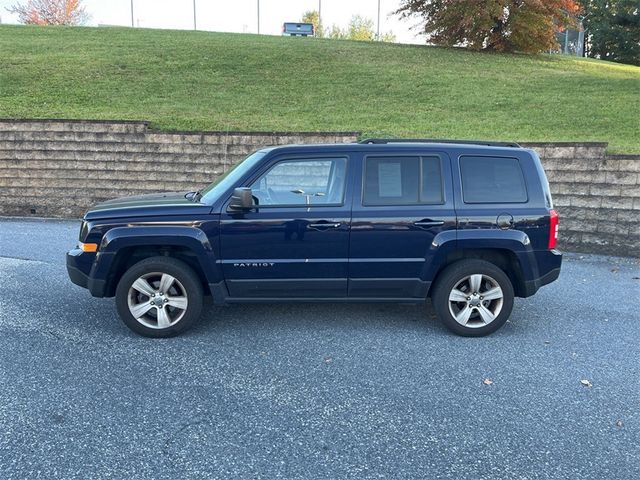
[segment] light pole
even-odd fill
[[[197,30],[196,15],[196,0],[193,0],[193,20],[194,30]]]
[[[377,20],[377,40],[380,41],[380,13],[381,9],[380,4],[381,3],[380,0],[378,0]]]
[[[134,9],[133,0],[130,1],[131,7],[131,26],[133,29],[134,25]]]
[[[257,33],[260,34],[260,0],[257,0]]]

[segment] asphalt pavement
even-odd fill
[[[0,479],[202,478],[246,479],[437,478],[466,479],[640,479],[640,306],[640,260],[575,254],[566,255],[560,279],[527,299],[517,299],[510,321],[493,336],[478,339],[453,336],[435,320],[431,306],[318,304],[209,306],[198,327],[177,338],[156,340],[136,336],[118,320],[113,299],[95,299],[67,279],[63,253],[75,244],[80,226],[77,221],[0,218]]]

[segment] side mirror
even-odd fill
[[[235,188],[232,195],[231,200],[227,209],[232,212],[240,212],[252,209],[254,207],[252,193],[251,188],[247,187],[243,187],[239,188]]]

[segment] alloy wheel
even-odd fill
[[[140,323],[148,328],[159,329],[166,329],[178,323],[186,313],[188,305],[187,293],[181,282],[167,273],[153,272],[141,276],[134,281],[128,292],[128,305],[131,315]]]
[[[472,274],[460,280],[449,293],[449,310],[456,322],[463,326],[470,328],[478,328],[486,326],[495,320],[501,312],[504,301],[504,293],[496,280],[486,274]]]

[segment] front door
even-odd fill
[[[356,298],[399,299],[416,299],[425,298],[430,282],[427,274],[436,249],[433,243],[437,234],[445,230],[456,230],[456,218],[452,196],[450,161],[444,153],[416,153],[400,152],[396,154],[363,155],[361,172],[362,184],[362,198],[354,198],[352,214],[349,296]]]
[[[350,194],[347,190],[349,163],[347,155],[329,156],[289,156],[273,159],[257,177],[248,183],[254,197],[256,208],[241,214],[228,212],[224,206],[221,218],[221,263],[230,297],[243,299],[345,297],[347,293],[349,236],[351,217]]]

